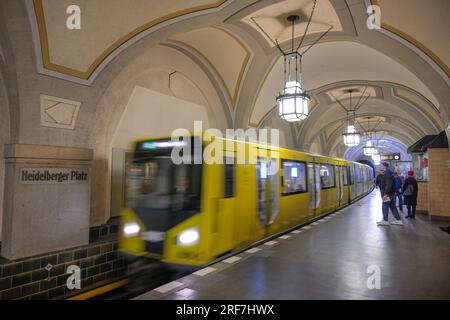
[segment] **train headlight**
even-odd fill
[[[127,237],[131,237],[139,235],[140,227],[137,223],[125,223],[123,228],[123,232],[126,238]]]
[[[198,243],[199,237],[199,233],[198,228],[192,228],[184,231],[180,233],[177,237],[177,244],[183,246],[189,246]]]

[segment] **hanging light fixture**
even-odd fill
[[[292,23],[292,48],[291,52],[287,53],[280,49],[284,57],[284,90],[276,99],[280,117],[285,120],[290,122],[303,120],[307,118],[308,114],[308,104],[310,97],[307,93],[303,91],[301,84],[302,81],[300,73],[301,56],[299,52],[294,50],[294,28],[295,22],[301,18],[297,15],[292,15],[287,18],[288,21]]]
[[[364,155],[369,156],[373,156],[371,155],[376,154],[376,150],[373,146],[371,139],[372,135],[372,133],[373,132],[369,131],[369,123],[370,117],[368,117],[368,132],[367,130],[366,135],[367,141],[366,139],[366,144],[363,148],[363,151]]]
[[[363,148],[363,151],[364,155],[369,156],[376,154],[377,150],[372,146],[372,141],[368,140],[367,142],[366,140],[366,144]]]
[[[380,154],[374,154],[370,157],[372,157],[372,161],[373,160],[375,165],[379,165],[381,161],[381,157]]]
[[[308,31],[316,5],[317,0],[315,0],[312,9],[311,13],[302,38],[297,47],[295,47],[294,39],[295,35],[295,25],[301,18],[297,15],[291,15],[287,17],[287,21],[291,24],[292,31],[291,46],[290,50],[286,51],[282,49],[277,40],[273,40],[268,33],[263,30],[254,17],[251,18],[256,25],[280,51],[284,58],[284,76],[283,91],[277,96],[276,100],[279,112],[279,116],[283,119],[290,122],[300,121],[304,120],[308,117],[310,96],[303,89],[303,80],[301,72],[301,62],[303,55],[324,37],[334,26],[331,26],[303,52],[299,54],[299,50]]]
[[[376,129],[382,121],[379,118],[377,122],[372,128],[369,121],[374,117],[366,117],[367,121],[367,129],[364,129],[364,128],[361,123],[357,122],[364,132],[365,134],[366,139],[366,143],[364,147],[363,146],[363,151],[364,155],[368,156],[377,155],[379,151],[375,147],[374,142],[377,143],[376,134],[377,133]]]
[[[356,146],[359,145],[360,141],[360,137],[358,132],[357,132],[353,122],[349,120],[348,119],[346,129],[343,133],[344,144],[350,147]]]
[[[360,135],[355,126],[356,120],[356,113],[362,106],[367,100],[369,98],[370,94],[366,96],[363,101],[362,99],[368,87],[366,87],[355,105],[353,105],[352,97],[352,93],[356,91],[355,89],[349,89],[345,92],[349,94],[350,102],[349,107],[345,107],[343,103],[336,97],[330,92],[331,95],[340,106],[345,110],[347,114],[346,127],[343,133],[343,143],[349,147],[353,147],[359,145],[360,141]]]

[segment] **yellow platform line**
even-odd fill
[[[67,299],[68,300],[87,300],[105,293],[114,290],[123,286],[127,284],[128,280],[126,278],[125,280],[121,280],[92,290],[86,292],[72,297]]]

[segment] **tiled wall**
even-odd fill
[[[419,212],[424,212],[422,213],[428,212],[428,182],[426,181],[418,181],[418,191],[417,206],[416,210]]]
[[[432,216],[439,217],[450,218],[450,169],[448,166],[447,162],[450,158],[450,149],[446,148],[428,148],[429,164],[429,186],[428,191],[430,212]]]
[[[0,299],[51,299],[60,297],[74,292],[73,290],[69,290],[66,285],[67,278],[71,275],[66,273],[68,266],[73,265],[78,265],[81,269],[81,291],[85,288],[102,281],[118,279],[124,276],[126,272],[126,267],[123,259],[117,251],[117,241],[109,241],[90,245],[43,256],[28,259],[11,263],[0,264]],[[49,263],[53,266],[48,272],[45,268]]]
[[[114,217],[109,220],[107,224],[95,227],[91,227],[90,229],[89,236],[89,241],[90,243],[98,241],[99,239],[106,238],[112,236],[117,236],[118,232],[119,224],[119,219],[118,217]]]

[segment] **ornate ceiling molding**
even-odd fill
[[[246,53],[242,61],[239,61],[240,65],[238,74],[235,81],[234,88],[230,88],[222,73],[219,71],[219,67],[204,53],[202,52],[201,48],[198,48],[184,40],[176,39],[170,39],[167,43],[172,43],[187,49],[203,60],[208,67],[213,70],[213,72],[217,77],[224,88],[233,110],[234,111],[241,91],[244,79],[250,65],[253,54],[250,50],[239,37],[229,31],[218,27],[209,27],[215,30],[222,32],[234,40],[237,45]],[[179,37],[184,35],[182,34],[177,36]]]
[[[381,22],[381,28],[379,31],[400,42],[412,49],[417,53],[439,73],[441,74],[446,82],[449,83],[450,69],[442,59],[440,59],[438,55],[429,48],[412,36],[395,27],[384,22]],[[365,0],[366,6],[373,5],[380,5],[379,0]],[[440,70],[436,70],[435,66],[436,67]]]
[[[33,32],[38,69],[40,73],[56,77],[86,85],[90,85],[93,81],[111,60],[127,48],[146,36],[166,26],[197,16],[213,13],[221,10],[235,0],[224,0],[216,1],[203,5],[190,7],[169,13],[152,20],[139,27],[134,29],[117,39],[103,51],[95,59],[86,70],[79,70],[54,63],[50,60],[49,42],[45,17],[42,0],[26,0],[27,9]]]

